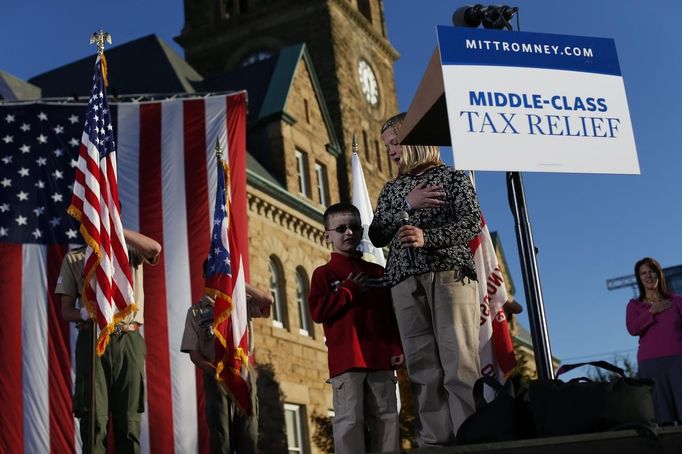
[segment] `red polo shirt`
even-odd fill
[[[390,302],[390,292],[388,288],[371,288],[362,294],[354,283],[346,279],[350,273],[356,274],[363,272],[370,277],[376,278],[383,276],[384,270],[381,266],[367,262],[358,257],[348,257],[332,252],[330,261],[314,271],[311,282],[311,289],[308,299],[311,316],[314,321],[323,324],[328,350],[328,361],[330,378],[352,369],[393,370],[390,358],[403,353],[401,347],[395,318]]]

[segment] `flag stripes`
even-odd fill
[[[0,323],[0,391],[0,402],[4,402],[0,415],[0,424],[3,428],[3,434],[0,438],[0,452],[13,452],[15,447],[23,446],[24,431],[23,426],[23,392],[22,341],[23,314],[22,293],[22,263],[23,249],[21,244],[0,244],[0,267],[3,271],[0,275],[0,299],[3,303],[3,317],[13,323]]]
[[[118,134],[117,147],[118,185],[124,226],[153,238],[162,244],[163,252],[156,266],[144,265],[144,324],[142,331],[147,347],[146,370],[146,411],[142,416],[142,453],[209,453],[209,442],[203,407],[203,386],[188,355],[179,352],[186,310],[203,295],[201,266],[208,248],[215,196],[216,161],[212,145],[218,137],[245,162],[245,93],[233,95],[143,103],[122,103],[111,106]],[[80,452],[78,426],[71,413],[75,327],[65,325],[60,316],[60,300],[53,295],[57,276],[67,245],[15,244],[0,243],[0,300],[6,302],[3,316],[12,323],[0,323],[0,401],[4,405],[0,414],[0,452]],[[83,118],[84,106],[58,106],[73,110]],[[241,207],[246,208],[244,176]],[[228,114],[241,118],[228,122]]]

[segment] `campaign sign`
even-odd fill
[[[639,166],[627,101],[614,41],[609,39],[562,35],[438,26],[438,36],[452,145],[457,169],[473,170],[638,174]]]

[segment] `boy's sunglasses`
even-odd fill
[[[327,229],[327,231],[334,231],[341,234],[345,233],[348,229],[350,229],[352,233],[358,233],[363,231],[363,227],[361,225],[355,224],[350,224],[348,225],[340,225],[336,227],[331,229]]]

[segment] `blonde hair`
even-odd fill
[[[400,162],[398,166],[398,178],[403,175],[410,173],[418,173],[423,170],[436,166],[444,164],[440,157],[439,147],[426,145],[401,145],[402,150]],[[381,131],[382,134],[391,127],[396,135],[403,125],[406,115],[404,112],[393,116],[387,120],[382,126]]]

